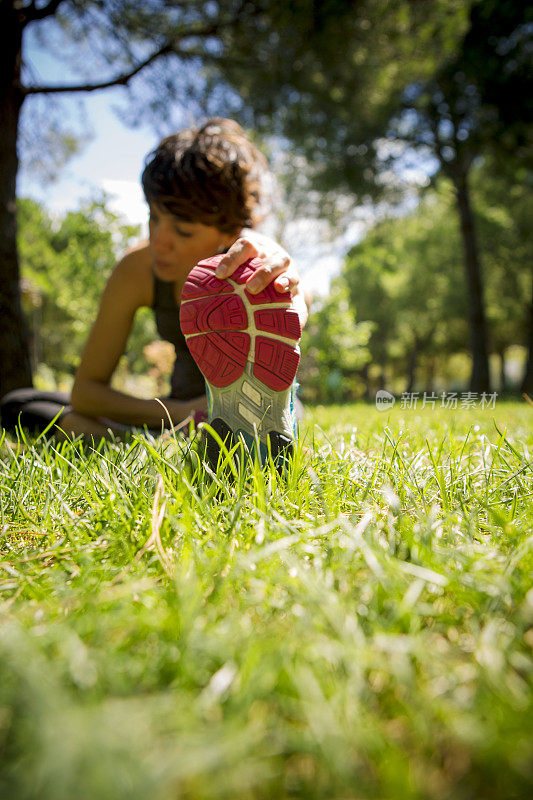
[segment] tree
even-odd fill
[[[390,377],[405,374],[405,391],[412,392],[417,382],[417,371],[424,360],[428,368],[424,388],[432,391],[431,379],[436,362],[444,367],[447,356],[464,351],[467,331],[467,305],[461,267],[461,234],[454,208],[454,190],[451,182],[441,177],[435,189],[428,190],[415,210],[400,218],[393,218],[377,224],[347,256],[342,274],[350,292],[350,304],[358,321],[368,320],[375,326],[369,345],[372,363],[387,365]],[[511,186],[488,165],[476,165],[471,175],[476,201],[474,211],[479,232],[480,254],[487,266],[486,297],[487,318],[490,326],[489,351],[500,356],[502,378],[505,374],[504,363],[506,349],[514,344],[527,345],[527,314],[531,293],[531,276],[526,266],[533,258],[533,238],[525,229],[531,210],[526,191],[518,185]]]
[[[487,316],[490,333],[491,352],[497,354],[500,360],[500,390],[506,390],[505,364],[507,348],[512,344],[520,344],[529,350],[525,369],[521,382],[521,391],[533,393],[533,379],[531,314],[533,303],[533,235],[530,222],[533,215],[533,192],[513,170],[509,173],[511,165],[507,164],[505,170],[499,169],[495,155],[489,155],[482,168],[473,169],[472,185],[482,258],[486,267],[487,279]]]
[[[393,124],[397,136],[418,148],[427,148],[436,157],[440,171],[453,182],[461,227],[470,324],[472,361],[471,390],[489,391],[488,338],[484,293],[484,281],[470,185],[472,166],[483,153],[496,152],[500,157],[521,158],[526,142],[525,121],[532,118],[532,104],[528,99],[526,29],[528,20],[533,19],[530,10],[507,0],[481,0],[472,4],[468,30],[454,59],[437,70],[434,76],[421,87],[411,87],[410,95],[404,102],[405,112],[399,115]]]
[[[485,109],[484,144],[492,157],[491,162],[496,171],[511,176],[523,199],[520,208],[513,208],[519,219],[523,217],[521,210],[531,205],[531,188],[526,179],[527,172],[533,165],[533,129],[532,40],[533,8],[527,4],[516,3],[511,0],[482,0],[474,10],[474,23],[465,38],[461,53],[461,59],[467,76],[477,87]],[[526,268],[525,281],[529,283],[529,307],[523,320],[527,330],[528,356],[521,387],[522,392],[533,393],[533,272],[531,257],[523,262]],[[516,228],[523,241],[531,243],[530,226],[526,223]]]
[[[29,199],[18,199],[19,250],[23,283],[23,306],[29,306],[33,316],[31,343],[33,369],[42,363],[57,376],[71,376],[76,368],[80,353],[96,314],[99,298],[119,253],[123,252],[139,232],[136,226],[124,225],[106,206],[105,197],[84,203],[78,210],[69,212],[54,221],[39,204]],[[153,324],[143,339],[137,342],[139,352],[157,336]]]
[[[414,390],[419,366],[423,358],[430,366],[438,359],[462,349],[466,330],[464,316],[466,304],[461,279],[459,250],[459,232],[450,208],[450,186],[440,186],[438,191],[429,191],[414,212],[399,218],[391,218],[378,223],[347,256],[342,273],[350,291],[351,305],[358,320],[370,320],[375,326],[369,345],[373,363],[381,365],[382,375],[387,370],[390,382],[396,376],[405,375],[404,390],[410,392]],[[423,388],[432,390],[431,377]],[[381,386],[388,388],[382,377]]]
[[[466,27],[468,6],[460,0],[411,0],[360,0],[356,2],[299,0],[296,12],[289,3],[278,14],[268,36],[254,42],[255,29],[241,29],[242,46],[232,59],[224,63],[224,75],[244,99],[241,117],[261,130],[288,138],[294,152],[304,157],[315,188],[322,192],[346,190],[352,193],[357,201],[366,197],[398,197],[398,184],[379,180],[388,166],[381,147],[391,119],[400,106],[405,88],[413,82],[429,79],[441,62],[454,56]],[[255,56],[252,69],[243,54],[252,48]],[[269,20],[263,16],[263,25],[267,28]]]
[[[301,39],[285,38],[282,59],[269,54],[264,66],[268,76],[234,66],[231,74],[234,84],[244,93],[259,125],[276,111],[276,123],[306,157],[314,187],[326,193],[334,187],[352,193],[355,202],[370,197],[392,198],[402,193],[402,172],[409,166],[424,168],[435,176],[442,171],[454,184],[463,240],[465,279],[469,299],[472,363],[471,390],[481,391],[489,388],[487,332],[482,273],[469,184],[471,166],[484,152],[497,152],[500,158],[524,159],[528,152],[527,125],[531,120],[531,92],[528,79],[531,6],[506,0],[472,0],[468,3],[442,2],[384,2],[369,0],[354,7],[352,18],[328,16],[319,32],[305,30]]]
[[[371,333],[372,324],[368,322],[355,322],[353,310],[350,306],[348,289],[343,279],[339,277],[333,281],[329,296],[316,302],[317,307],[312,312],[302,337],[302,350],[303,354],[299,374],[303,398],[312,402],[340,402],[361,394],[356,374],[368,363],[370,356],[368,345]]]
[[[17,147],[22,106],[35,96],[90,92],[114,86],[129,86],[133,81],[142,82],[142,101],[145,108],[153,112],[172,107],[177,94],[182,105],[186,100],[205,98],[213,88],[202,79],[199,68],[206,61],[213,65],[221,62],[239,43],[231,34],[240,26],[252,25],[258,11],[253,4],[229,0],[206,2],[200,0],[148,0],[142,3],[123,0],[0,0],[0,28],[3,33],[3,44],[0,50],[0,106],[3,124],[0,160],[0,394],[32,382],[27,333],[20,302],[17,240],[16,179],[19,163]],[[58,85],[35,85],[28,77],[24,62],[24,37],[31,26],[44,29],[43,40],[54,40],[55,51],[63,54],[66,69],[78,74],[78,82]],[[217,95],[219,106],[225,100]]]

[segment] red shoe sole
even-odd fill
[[[189,274],[181,296],[180,323],[192,355],[207,380],[217,388],[225,388],[242,376],[248,360],[253,363],[253,376],[271,390],[279,392],[286,390],[291,386],[297,372],[300,356],[297,344],[302,334],[298,314],[290,305],[290,295],[278,292],[271,284],[259,294],[251,294],[243,286],[255,270],[257,260],[251,259],[237,269],[229,279],[222,280],[215,277],[214,272],[223,255],[201,261]]]

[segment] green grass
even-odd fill
[[[96,451],[79,443],[25,443],[1,449],[0,660],[0,797],[47,800],[267,798],[409,798],[498,800],[530,797],[533,790],[533,552],[533,409],[525,404],[499,403],[492,410],[398,409],[383,413],[363,405],[316,409],[305,422],[304,443],[287,478],[248,465],[230,485],[201,473],[193,454],[181,442],[106,443]]]

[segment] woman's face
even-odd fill
[[[236,240],[237,236],[222,232],[218,228],[197,222],[188,222],[165,212],[156,206],[150,204],[149,233],[149,246],[153,258],[154,272],[160,279],[171,282],[187,276],[190,271],[199,261],[224,251]]]

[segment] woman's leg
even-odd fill
[[[33,432],[42,432],[55,417],[59,418],[62,414],[71,409],[69,396],[59,392],[44,392],[30,388],[25,388],[11,391],[3,397],[0,404],[1,423],[6,430],[14,432],[19,424]]]
[[[56,435],[61,439],[85,435],[95,439],[115,437],[122,438],[129,428],[109,420],[99,420],[84,416],[74,411],[70,405],[69,395],[58,392],[44,392],[30,388],[12,391],[2,398],[0,406],[2,427],[11,432],[16,432],[19,425],[35,434],[41,433],[48,428],[46,436]]]

